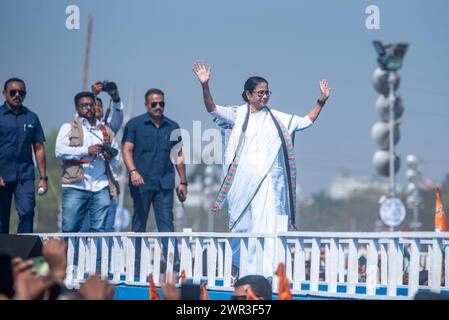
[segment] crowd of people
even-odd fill
[[[66,254],[67,244],[64,240],[52,238],[46,241],[43,246],[42,254],[48,269],[38,267],[31,258],[27,260],[20,257],[12,257],[6,254],[0,254],[0,266],[1,271],[0,282],[0,300],[112,300],[115,293],[115,287],[105,279],[101,279],[99,275],[90,275],[79,289],[67,288],[65,284],[67,261]],[[149,300],[170,300],[209,299],[204,286],[204,292],[198,291],[197,295],[187,292],[183,287],[193,287],[197,285],[186,285],[184,273],[179,276],[175,274],[169,275],[161,286],[162,298],[155,286],[151,274],[150,276]],[[237,280],[234,284],[234,291],[231,296],[231,300],[271,300],[273,294],[271,285],[265,277],[258,275],[248,275]]]
[[[113,298],[115,291],[114,286],[105,279],[101,279],[98,275],[92,275],[83,283],[79,290],[66,288],[64,281],[66,276],[67,260],[66,255],[67,245],[64,240],[55,239],[51,239],[45,242],[42,252],[43,256],[48,267],[48,271],[41,271],[34,265],[33,260],[25,260],[20,257],[12,257],[6,254],[0,254],[1,265],[0,300],[105,300],[109,300]]]

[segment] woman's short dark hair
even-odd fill
[[[257,76],[253,76],[253,77],[248,78],[244,86],[244,90],[242,94],[242,99],[243,97],[244,101],[249,102],[249,101],[246,95],[246,91],[252,92],[260,83],[267,83],[268,85],[268,81],[265,79],[261,77]]]
[[[147,91],[145,94],[145,102],[147,101],[147,97],[152,94],[155,94],[164,96],[164,92],[161,90],[156,88],[152,88],[148,90]]]
[[[95,103],[95,97],[93,93],[85,91],[82,91],[75,95],[74,100],[75,106],[78,106],[79,102],[82,98],[88,97],[92,99]]]

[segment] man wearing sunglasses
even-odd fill
[[[9,233],[11,198],[15,195],[15,204],[19,217],[17,233],[32,233],[35,202],[35,175],[33,159],[33,151],[40,176],[38,186],[45,193],[47,189],[46,163],[44,143],[45,137],[38,116],[23,105],[26,95],[26,87],[23,80],[16,78],[12,78],[5,81],[3,92],[5,102],[0,108],[0,233]]]
[[[147,112],[130,120],[126,125],[122,141],[123,158],[129,173],[129,185],[134,207],[134,213],[132,221],[132,232],[145,232],[150,206],[154,205],[157,228],[159,232],[174,232],[173,217],[173,200],[175,184],[175,176],[174,167],[178,171],[180,182],[178,189],[180,200],[184,201],[187,195],[187,184],[185,166],[181,148],[177,151],[175,146],[180,146],[181,138],[174,141],[170,138],[173,132],[179,129],[179,125],[164,115],[165,108],[164,93],[158,89],[151,89],[146,92],[145,101]],[[168,238],[162,240],[165,258],[166,256]],[[175,244],[175,261],[177,261],[177,248]],[[175,158],[175,166],[171,159],[171,155]],[[140,243],[136,243],[136,249],[139,248]],[[141,252],[137,249],[136,252]]]

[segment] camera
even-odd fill
[[[118,149],[114,148],[109,145],[103,144],[101,148],[102,148],[101,152],[105,152],[109,154],[112,158],[117,156],[118,154]]]
[[[114,94],[117,90],[117,86],[115,82],[113,82],[105,80],[102,84],[103,84],[103,87],[102,91],[106,92],[110,95]]]

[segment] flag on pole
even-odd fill
[[[202,284],[201,285],[201,291],[202,289],[201,296],[201,300],[209,300],[209,295],[208,297],[207,289],[205,283],[204,283]]]
[[[289,281],[285,273],[285,267],[283,263],[280,263],[276,271],[276,275],[278,276],[279,287],[278,288],[278,300],[292,300],[292,295],[290,290]]]
[[[161,300],[161,299],[156,286],[153,279],[153,273],[150,273],[149,278],[149,299],[152,300]]]
[[[441,195],[441,190],[437,186],[436,191],[436,198],[435,219],[435,232],[445,232],[449,231],[445,214],[445,212],[444,208],[442,204]]]

